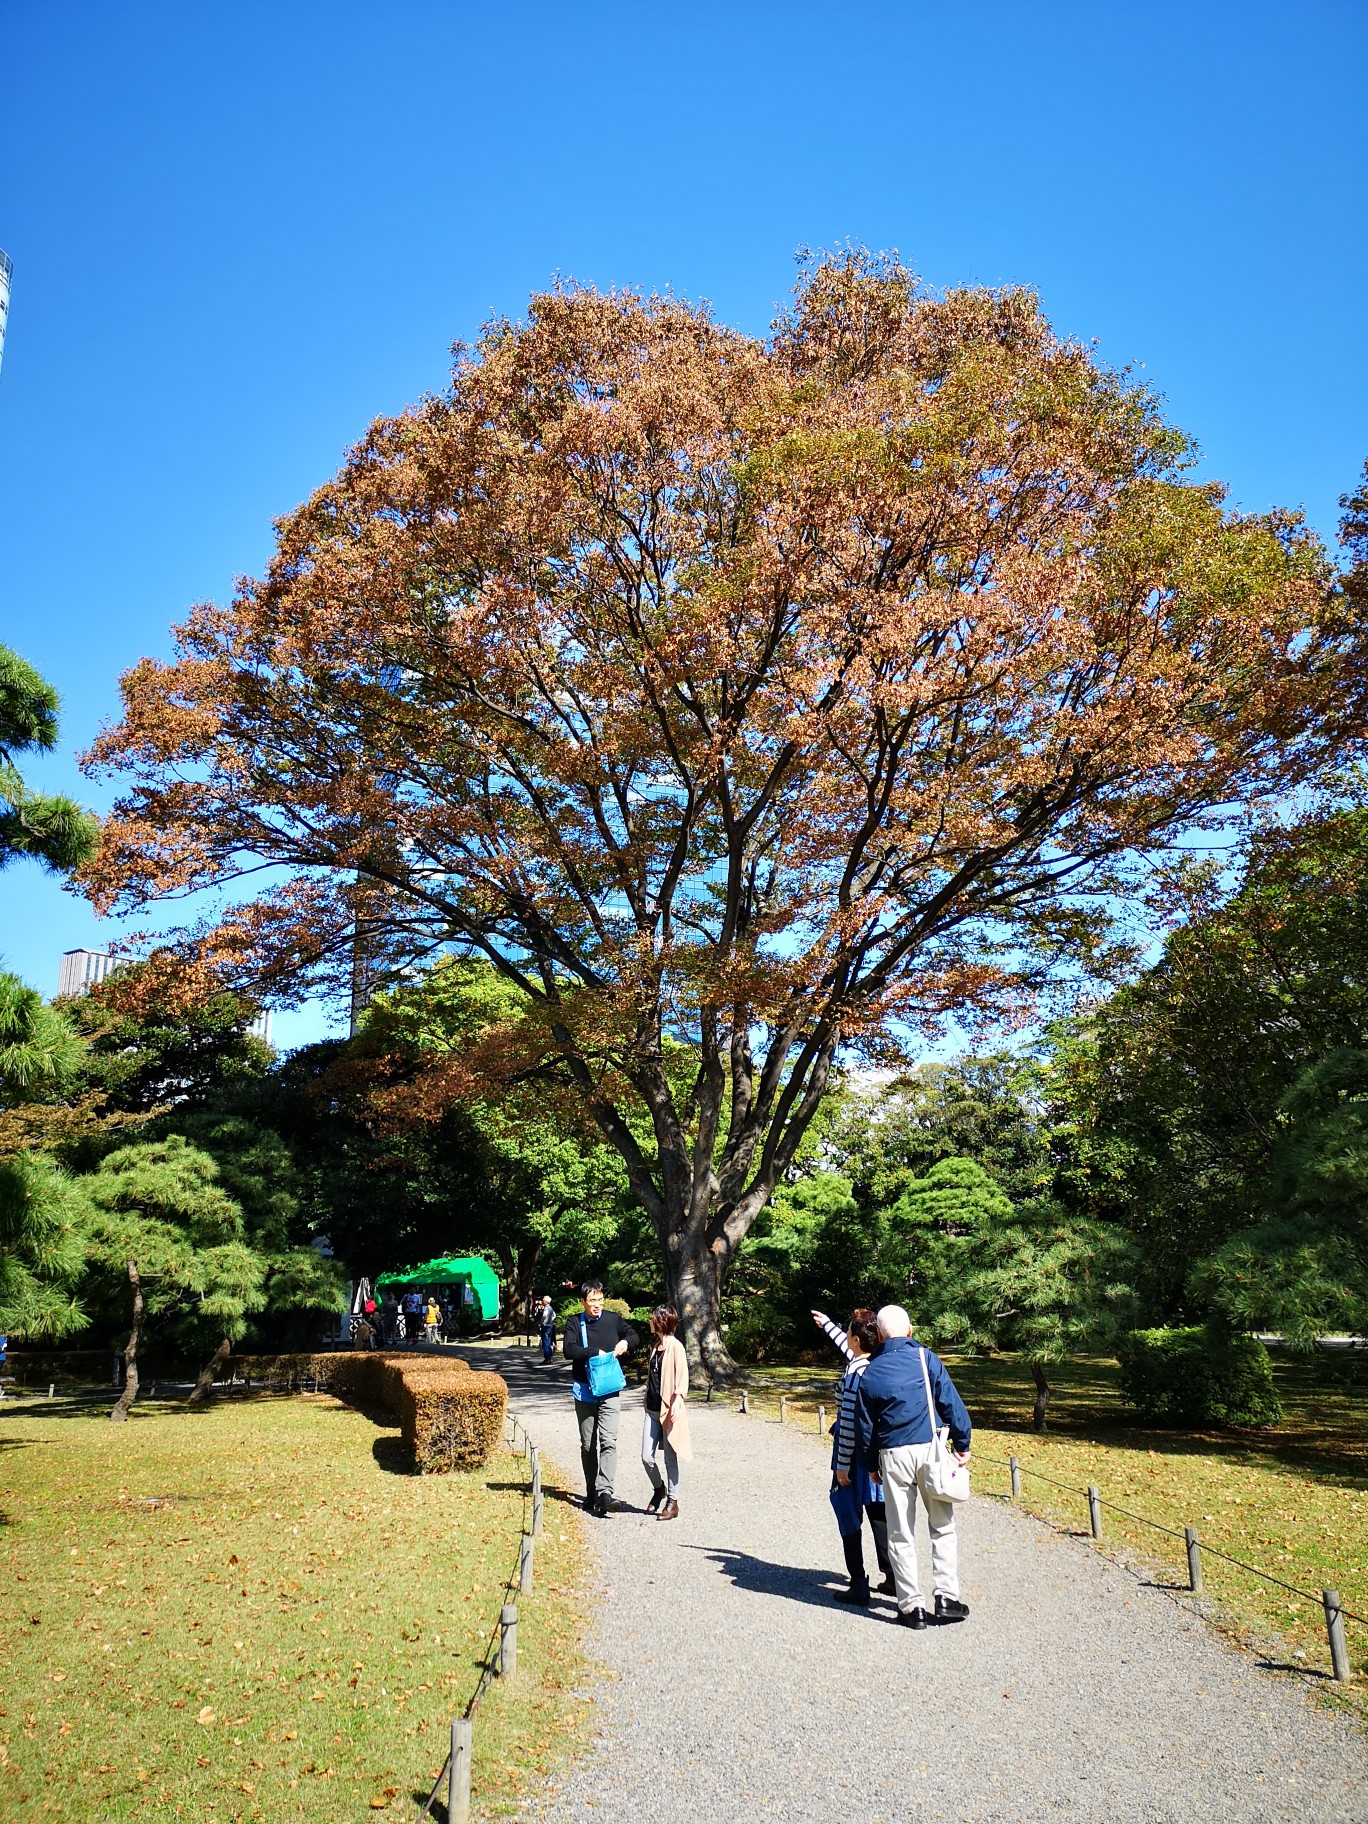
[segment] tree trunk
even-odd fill
[[[701,1377],[703,1381],[725,1383],[738,1378],[740,1371],[727,1349],[720,1327],[720,1310],[723,1264],[719,1254],[702,1240],[679,1236],[677,1249],[666,1251],[671,1300],[680,1317],[679,1332],[689,1359],[691,1376]]]
[[[201,1371],[194,1388],[188,1398],[187,1403],[199,1403],[207,1400],[211,1394],[213,1382],[217,1374],[226,1363],[231,1353],[232,1345],[231,1339],[225,1335],[211,1358]]]
[[[137,1354],[144,1309],[142,1288],[136,1260],[129,1260],[127,1270],[133,1296],[131,1332],[123,1356],[125,1367],[125,1386],[110,1415],[111,1422],[124,1422],[137,1395],[139,1385]]]
[[[516,1251],[515,1263],[513,1310],[509,1315],[515,1319],[517,1329],[528,1329],[531,1321],[531,1304],[533,1284],[543,1245],[539,1238],[532,1238]]]
[[[1042,1367],[1032,1363],[1031,1372],[1036,1391],[1033,1408],[1033,1429],[1038,1432],[1043,1432],[1047,1429],[1046,1420],[1047,1409],[1052,1390]]]

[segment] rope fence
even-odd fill
[[[1034,1467],[1024,1470],[1016,1455],[1003,1459],[975,1450],[974,1461],[991,1463],[1009,1471],[1009,1501],[1020,1501],[1023,1475],[1028,1475],[1087,1502],[1091,1538],[1102,1540],[1102,1514],[1105,1510],[1185,1543],[1190,1591],[1195,1594],[1202,1591],[1202,1557],[1204,1553],[1323,1610],[1334,1679],[1345,1684],[1353,1678],[1343,1629],[1346,1619],[1368,1629],[1368,1618],[1344,1608],[1337,1590],[1327,1587],[1318,1594],[1298,1587],[1261,1568],[1201,1540],[1197,1527],[1186,1525],[1179,1529],[1105,1499],[1095,1484],[1082,1488],[1063,1482]]]
[[[1222,1561],[1323,1611],[1334,1680],[1347,1684],[1353,1677],[1344,1632],[1346,1620],[1368,1630],[1368,1618],[1344,1607],[1337,1590],[1329,1587],[1318,1593],[1300,1588],[1201,1539],[1196,1526],[1174,1527],[1105,1499],[1094,1484],[1081,1489],[1033,1467],[1024,1470],[1016,1455],[1003,1459],[975,1449],[974,1462],[991,1463],[1009,1471],[1010,1502],[1020,1501],[1022,1479],[1026,1474],[1087,1503],[1091,1538],[1101,1541],[1103,1510],[1184,1542],[1190,1591],[1196,1595],[1202,1592],[1202,1554]],[[777,1394],[778,1422],[788,1424],[793,1393]],[[739,1413],[752,1414],[751,1389],[739,1390]],[[826,1432],[827,1406],[816,1404],[817,1432]],[[803,1405],[812,1404],[815,1388],[807,1387],[797,1394]],[[705,1395],[708,1404],[715,1398],[711,1385]]]
[[[508,1447],[526,1456],[528,1463],[528,1484],[524,1497],[524,1512],[517,1564],[506,1579],[498,1618],[492,1627],[482,1655],[480,1675],[463,1712],[451,1720],[449,1752],[418,1815],[417,1824],[432,1816],[432,1809],[446,1787],[446,1824],[469,1824],[475,1718],[495,1678],[512,1681],[517,1675],[518,1610],[513,1595],[531,1596],[534,1585],[536,1541],[543,1529],[543,1500],[539,1451],[518,1416],[510,1410],[506,1413]]]

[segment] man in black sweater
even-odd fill
[[[622,1358],[637,1342],[637,1335],[619,1314],[604,1310],[604,1288],[599,1280],[587,1280],[581,1288],[583,1310],[580,1316],[567,1318],[564,1326],[563,1353],[572,1363],[574,1396],[586,1490],[585,1509],[605,1519],[612,1511],[621,1400],[620,1391],[607,1396],[596,1395],[590,1387],[590,1357]]]

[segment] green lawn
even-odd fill
[[[1010,1476],[1002,1460],[1015,1454],[1023,1466],[1022,1505],[1058,1524],[1087,1532],[1087,1500],[1051,1487],[1044,1475],[1080,1489],[1096,1484],[1105,1499],[1177,1530],[1193,1524],[1204,1541],[1312,1594],[1336,1586],[1346,1607],[1368,1617],[1368,1398],[1328,1382],[1312,1363],[1274,1359],[1274,1373],[1286,1417],[1280,1426],[1259,1432],[1179,1432],[1142,1427],[1120,1397],[1115,1361],[1078,1358],[1051,1371],[1050,1429],[1043,1437],[1030,1431],[1031,1384],[1028,1371],[1011,1358],[949,1359],[950,1367],[975,1422],[975,1486],[985,1494],[1007,1496]],[[1329,1670],[1322,1610],[1206,1555],[1203,1592],[1208,1613],[1272,1657],[1312,1671]],[[789,1422],[816,1429],[816,1402],[823,1399],[832,1420],[837,1362],[829,1373],[809,1367],[748,1369],[751,1411],[762,1420],[776,1418],[778,1396],[789,1395]],[[1104,1548],[1150,1566],[1165,1580],[1187,1586],[1183,1542],[1109,1511],[1104,1514]],[[1355,1682],[1349,1690],[1355,1704],[1368,1710],[1368,1627],[1345,1623]]]
[[[238,1400],[198,1412],[171,1405],[138,1406],[128,1426],[111,1427],[104,1409],[38,1399],[0,1405],[0,1538],[6,1599],[0,1619],[0,1819],[114,1823],[127,1819],[262,1820],[303,1824],[385,1811],[412,1818],[445,1756],[450,1718],[466,1706],[517,1555],[524,1515],[525,1461],[501,1452],[486,1472],[424,1478],[408,1473],[397,1431],[326,1396]],[[536,1595],[520,1602],[518,1680],[493,1686],[475,1721],[476,1815],[500,1816],[521,1789],[574,1745],[583,1717],[576,1586],[581,1543],[576,1513],[547,1476],[546,1525],[538,1545]]]

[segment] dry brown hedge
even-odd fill
[[[237,1374],[264,1385],[283,1384],[295,1390],[309,1383],[350,1401],[381,1404],[398,1418],[404,1439],[421,1474],[480,1467],[488,1462],[501,1437],[507,1402],[507,1384],[497,1373],[472,1370],[466,1363],[449,1357],[354,1351],[234,1357],[229,1365]]]

